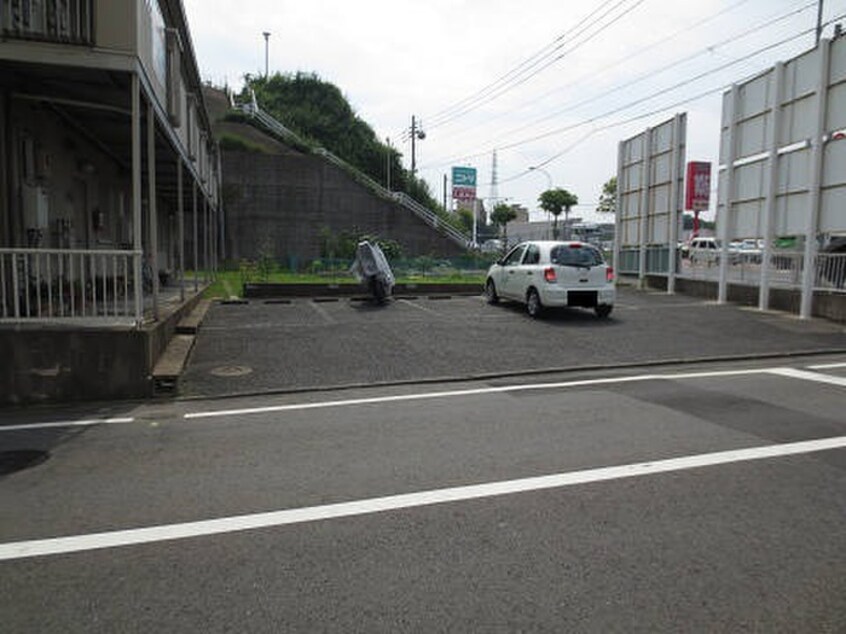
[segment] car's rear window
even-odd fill
[[[552,248],[550,255],[550,260],[552,264],[567,266],[596,266],[604,263],[604,261],[601,253],[593,247],[585,245],[560,245]]]

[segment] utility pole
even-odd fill
[[[269,38],[272,33],[265,31],[263,34],[265,41],[265,79],[267,80],[269,76]]]
[[[423,130],[418,128],[418,124],[415,116],[412,114],[411,133],[411,174],[413,179],[416,173],[416,140],[422,140],[426,138],[426,134]]]
[[[392,150],[390,138],[386,137],[387,150],[386,171],[386,186],[389,191],[391,190],[391,150]]]
[[[815,45],[818,46],[819,45],[822,33],[823,4],[823,0],[818,0],[818,12],[817,17],[816,36]]]

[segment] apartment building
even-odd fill
[[[220,158],[211,133],[185,12],[180,0],[0,0],[0,329],[14,327],[20,341],[21,326],[38,324],[42,333],[51,326],[140,330],[165,319],[175,295],[177,304],[201,290],[196,272],[186,280],[185,271],[215,270],[221,233]],[[50,358],[33,359],[31,365],[50,363]]]

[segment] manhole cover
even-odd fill
[[[0,452],[0,476],[6,475],[32,467],[36,466],[46,461],[50,455],[48,451],[34,450],[16,450]]]
[[[215,368],[209,372],[210,374],[221,377],[232,377],[243,376],[249,374],[253,371],[251,367],[239,365],[228,365]]]

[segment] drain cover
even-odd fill
[[[46,461],[50,455],[48,451],[34,450],[16,450],[0,452],[0,476],[6,475],[32,467],[36,466]]]
[[[211,375],[222,377],[234,377],[248,375],[253,371],[251,367],[240,365],[226,365],[215,368],[209,372]]]

